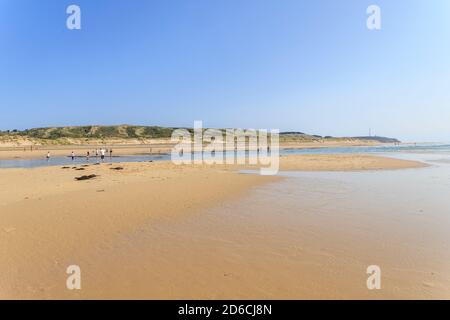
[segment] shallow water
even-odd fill
[[[31,168],[51,166],[77,165],[98,163],[101,162],[100,157],[96,158],[92,157],[88,160],[84,157],[77,157],[73,160],[69,157],[53,157],[48,160],[46,159],[22,159],[0,160],[0,168]],[[170,160],[170,155],[154,155],[140,156],[121,156],[105,157],[104,163],[136,162],[158,161],[161,160]]]
[[[428,153],[450,154],[450,144],[423,143],[425,144],[414,144],[392,145],[371,146],[349,147],[337,147],[317,148],[295,149],[286,149],[282,152],[285,154],[325,154],[348,153]]]
[[[127,261],[136,266],[148,265],[153,271],[147,283],[141,280],[148,274],[137,267],[127,274],[130,285],[122,286],[121,291],[134,293],[140,285],[145,298],[146,286],[151,285],[159,297],[170,298],[239,299],[427,299],[450,299],[450,293],[450,186],[450,164],[435,161],[448,155],[432,153],[427,154],[411,153],[392,153],[394,157],[423,161],[432,165],[424,168],[351,172],[281,172],[287,179],[253,188],[246,196],[236,200],[223,202],[214,207],[176,221],[150,222],[138,232],[126,236],[118,251],[122,255],[120,261]],[[367,266],[376,265],[381,268],[381,290],[367,290]],[[173,269],[170,279],[154,276],[154,270],[164,270]],[[116,275],[108,274],[101,282],[101,286],[111,283]]]
[[[280,155],[303,154],[326,154],[349,153],[384,154],[391,156],[395,156],[400,153],[405,155],[414,154],[441,155],[444,160],[450,160],[450,144],[418,144],[416,145],[402,145],[396,146],[392,145],[386,146],[360,147],[341,147],[319,148],[293,149],[286,149],[280,150]],[[73,160],[69,157],[53,157],[49,160],[46,159],[44,154],[42,159],[20,159],[0,160],[0,168],[31,168],[49,166],[75,165],[100,162],[100,158],[92,157],[88,160],[84,157],[77,157]],[[171,160],[171,154],[165,154],[163,155],[138,155],[106,157],[105,162],[113,163],[126,162],[141,162],[165,160]],[[225,152],[223,157],[243,157],[256,156],[257,152],[236,152]],[[208,157],[205,153],[204,158]]]
[[[296,295],[286,297],[307,298],[427,298],[450,299],[450,178],[450,162],[442,161],[448,154],[428,153],[397,153],[390,155],[398,158],[423,161],[431,165],[430,167],[415,169],[350,172],[281,172],[287,179],[258,188],[248,197],[227,207],[211,210],[224,224],[228,217],[245,217],[256,226],[253,230],[278,243],[276,250],[271,249],[298,266],[298,270],[291,270],[291,284],[285,283],[285,292],[294,287],[299,288]],[[379,265],[382,271],[382,290],[372,292],[366,288],[366,268],[370,265]]]

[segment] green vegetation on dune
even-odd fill
[[[2,141],[14,139],[25,139],[38,140],[42,143],[47,144],[71,144],[70,139],[83,140],[88,141],[92,139],[99,139],[103,140],[114,139],[132,139],[136,140],[151,139],[167,139],[171,137],[172,133],[176,128],[152,126],[119,125],[117,126],[81,126],[59,127],[39,128],[29,129],[21,131],[17,130],[0,131],[0,137]],[[352,138],[311,135],[306,134],[302,132],[282,132],[280,135],[280,142],[302,142],[327,141],[339,141],[351,139],[357,140],[374,141],[386,143],[400,142],[396,139],[381,137],[356,137]],[[192,133],[192,128],[185,128]]]
[[[39,139],[47,139],[52,140],[64,138],[83,139],[111,139],[115,138],[128,139],[144,139],[167,138],[171,138],[172,131],[176,128],[168,128],[153,126],[137,126],[121,125],[119,126],[85,126],[63,127],[41,128],[37,128],[20,131],[17,130],[0,132],[0,135],[7,136],[18,136]]]

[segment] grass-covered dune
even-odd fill
[[[40,139],[48,139],[71,138],[77,139],[90,138],[98,139],[113,138],[130,138],[134,139],[139,138],[170,138],[174,128],[168,128],[153,126],[141,126],[120,125],[116,126],[77,126],[59,127],[39,128],[29,129],[21,131],[16,130],[7,132],[2,132],[2,134],[21,136]]]
[[[146,141],[157,139],[170,139],[173,131],[178,128],[171,127],[149,126],[125,125],[107,126],[93,125],[91,126],[75,126],[57,127],[37,128],[22,130],[14,130],[0,131],[0,144],[12,144],[16,145],[29,144],[76,144],[93,142],[98,141],[112,141],[121,143]],[[280,142],[306,143],[311,142],[328,142],[351,141],[368,141],[382,143],[395,143],[400,141],[396,139],[381,137],[339,137],[323,136],[306,134],[302,132],[280,132]],[[191,132],[194,130],[190,128],[184,128]]]

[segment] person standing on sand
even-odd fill
[[[90,153],[88,150],[87,153],[86,158],[88,162],[90,157]]]
[[[109,150],[110,158],[112,158],[112,156],[113,150],[111,149]]]
[[[105,150],[103,148],[100,150],[101,155],[101,159],[103,163],[105,156]]]
[[[73,151],[71,153],[71,158],[73,162],[74,160],[75,155]]]
[[[50,159],[50,153],[48,150],[46,158],[48,162]]]

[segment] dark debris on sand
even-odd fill
[[[98,177],[97,175],[93,174],[89,175],[84,175],[80,177],[75,177],[75,180],[79,181],[88,180]]]

